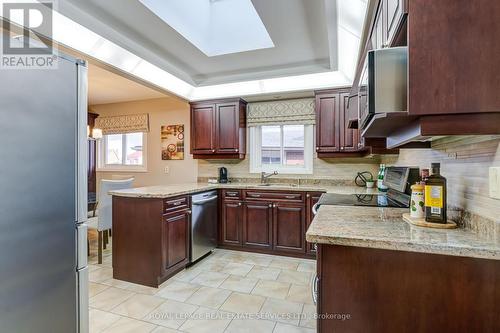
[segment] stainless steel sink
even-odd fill
[[[261,187],[296,187],[299,185],[295,184],[274,184],[267,183],[263,184],[259,184],[256,186]]]

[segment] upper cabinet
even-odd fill
[[[348,125],[351,118],[350,111],[348,107],[349,93],[349,89],[337,89],[333,90],[316,91],[315,96],[316,122],[316,150],[319,158],[350,156],[354,153],[360,155],[364,150],[359,143],[359,131],[356,129],[350,129]]]
[[[219,159],[243,159],[245,155],[246,145],[246,107],[247,103],[241,99],[230,99],[226,100],[220,100],[191,103],[191,152],[194,158]]]

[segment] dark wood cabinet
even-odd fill
[[[189,259],[189,223],[190,215],[188,210],[184,210],[165,216],[162,228],[162,250],[164,266],[165,271],[166,271],[175,265],[183,261],[187,263]]]
[[[157,287],[163,282],[184,268],[189,263],[190,211],[190,201],[188,196],[182,196],[166,199],[134,198],[113,196],[113,240],[112,244],[113,258],[113,278],[153,287]]]
[[[379,4],[372,31],[371,38],[371,44],[373,49],[379,49],[385,47],[385,36],[386,36],[383,16],[384,10],[384,0],[382,0]]]
[[[349,95],[350,89],[335,89],[337,90],[316,91],[316,150],[319,158],[346,157],[353,156],[363,156],[364,150],[360,144],[360,135],[359,130],[349,128],[349,122],[354,116],[351,115],[354,109],[349,107]]]
[[[240,246],[242,245],[242,237],[243,215],[244,212],[243,207],[243,202],[239,200],[224,200],[223,198],[221,206],[222,211],[221,218],[221,239],[220,241],[223,245]]]
[[[305,253],[305,210],[303,204],[294,204],[277,202],[273,204],[273,249],[277,251],[286,252],[292,252]]]
[[[191,103],[191,152],[194,158],[225,159],[240,159],[244,158],[246,149],[246,103],[243,99],[230,99],[228,100],[220,100]]]
[[[244,204],[243,237],[243,245],[251,248],[272,249],[272,226],[273,212],[272,203],[268,202],[258,202],[246,201]]]
[[[325,318],[317,320],[317,331],[321,333],[341,332],[500,332],[500,322],[497,317],[500,312],[500,265],[494,260],[390,250],[318,244],[317,267],[318,289],[317,314]],[[333,318],[327,319],[329,314],[350,315],[348,320]]]
[[[314,218],[313,207],[319,200],[323,192],[308,192],[306,196],[306,232],[309,227],[311,223]],[[307,242],[306,243],[306,253],[311,255],[315,255],[316,251],[315,244]]]
[[[392,46],[396,46],[399,32],[404,24],[404,20],[406,20],[406,16],[408,12],[408,0],[383,0],[382,4],[384,27],[384,37],[386,44]]]

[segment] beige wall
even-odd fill
[[[162,98],[148,100],[98,105],[90,106],[90,110],[102,116],[148,113],[150,122],[150,131],[147,135],[147,146],[148,151],[147,172],[97,172],[97,180],[110,178],[109,179],[122,177],[128,175],[135,177],[134,187],[151,185],[170,184],[185,182],[195,182],[197,179],[197,163],[189,153],[190,140],[189,135],[185,136],[186,155],[184,160],[174,161],[163,161],[161,158],[161,153],[160,130],[162,125],[177,124],[184,124],[186,133],[190,133],[190,127],[189,104],[176,98]],[[170,170],[169,174],[165,174],[164,169],[168,165]]]
[[[411,166],[418,166],[422,168],[430,168],[431,162],[441,162],[441,173],[447,178],[448,186],[448,205],[464,209],[469,212],[491,219],[500,223],[500,200],[489,198],[489,166],[500,166],[500,136],[463,136],[461,137],[447,137],[433,142],[432,149],[402,149],[397,157],[383,157],[383,161],[388,164]]]

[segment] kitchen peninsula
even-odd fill
[[[318,332],[369,332],[405,332],[410,326],[412,332],[489,332],[500,331],[500,323],[497,316],[500,311],[500,238],[493,231],[486,237],[467,229],[446,230],[430,229],[410,225],[402,220],[403,209],[368,207],[361,209],[339,206],[322,206],[307,232],[307,241],[318,244],[316,289],[318,314],[338,313],[349,314],[349,320],[318,320]]]

